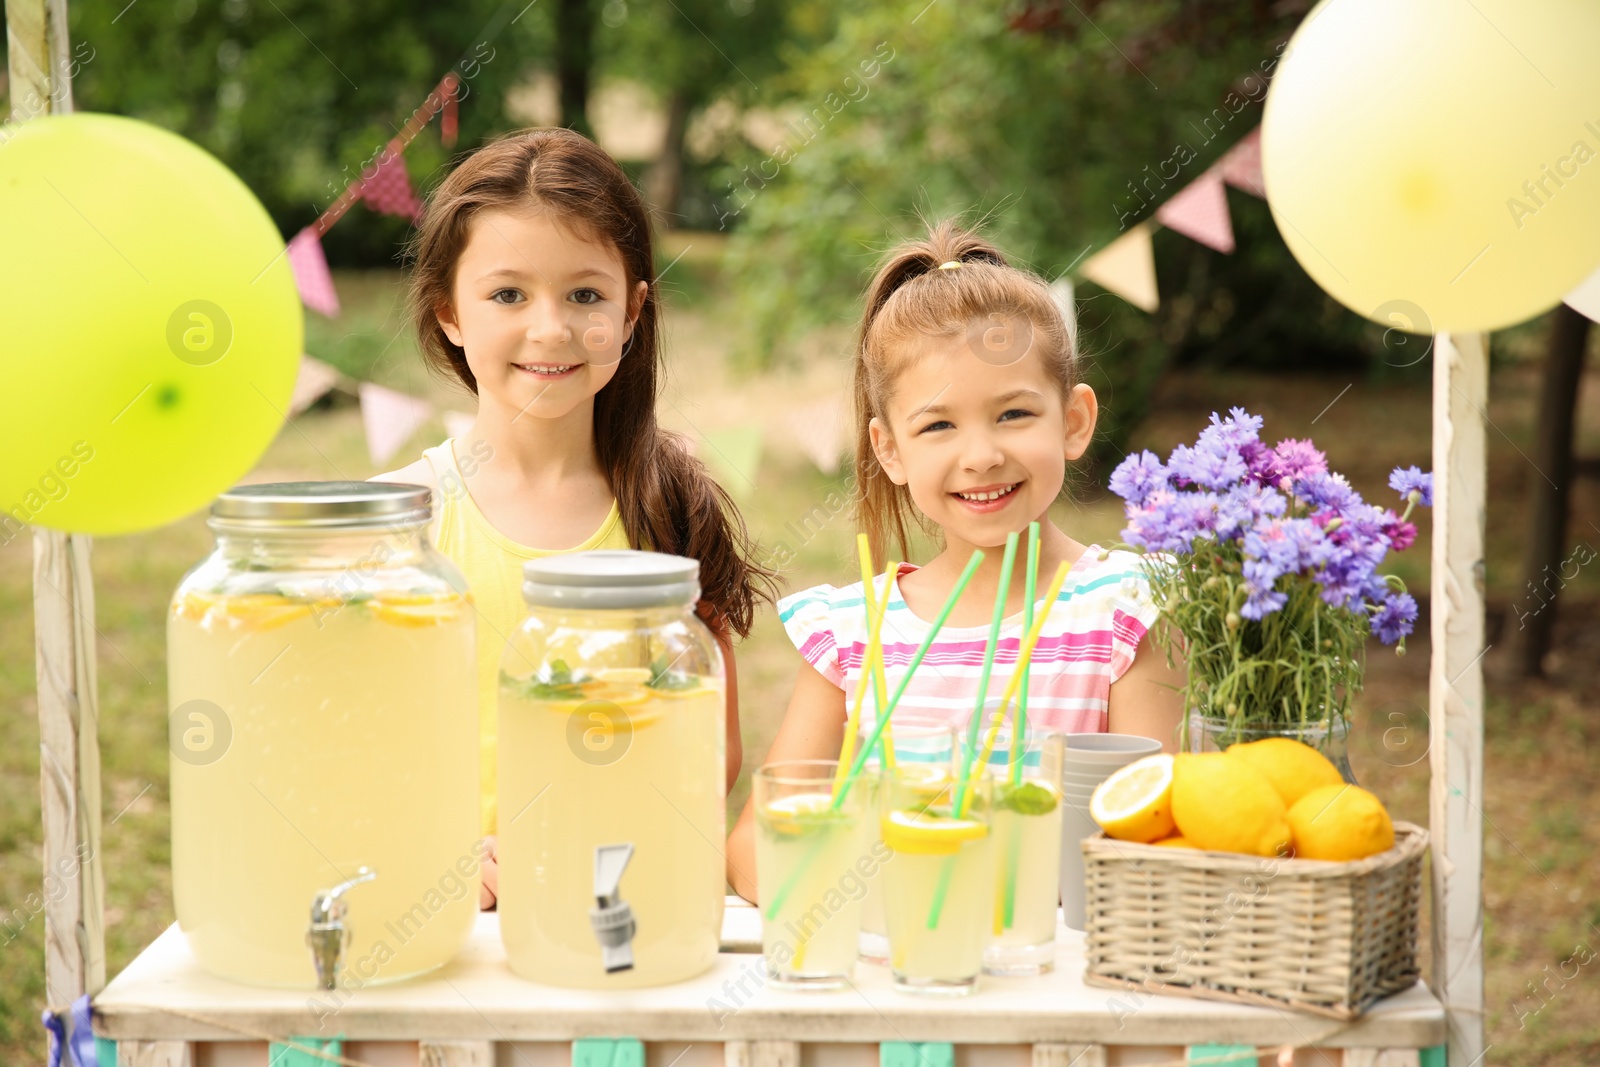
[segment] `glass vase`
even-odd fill
[[[1303,723],[1260,723],[1242,722],[1222,717],[1191,713],[1189,721],[1189,749],[1194,752],[1221,751],[1237,743],[1251,742],[1274,737],[1284,737],[1299,741],[1317,749],[1333,763],[1347,784],[1357,785],[1348,757],[1348,720],[1336,717],[1329,719],[1313,719]]]

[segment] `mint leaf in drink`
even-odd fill
[[[651,679],[646,683],[649,688],[666,691],[679,691],[698,688],[701,680],[695,675],[688,672],[671,670],[669,661],[663,655],[650,665]]]
[[[1007,784],[999,789],[994,806],[999,810],[1006,810],[1030,816],[1047,814],[1055,809],[1058,803],[1057,794],[1044,784],[1036,782],[1024,782],[1014,786]]]

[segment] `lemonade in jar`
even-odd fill
[[[248,984],[310,988],[392,981],[435,969],[456,954],[474,922],[480,861],[473,610],[459,573],[426,540],[430,491],[421,486],[367,483],[280,483],[239,487],[219,497],[209,518],[217,549],[182,579],[168,612],[173,885],[178,922],[202,968]]]
[[[698,974],[716,962],[725,890],[724,838],[725,710],[723,663],[715,639],[693,611],[699,594],[697,561],[658,553],[602,550],[541,558],[525,564],[524,594],[531,612],[507,644],[502,660],[498,729],[498,911],[509,966],[515,972],[540,983],[583,988],[623,988],[670,983]]]

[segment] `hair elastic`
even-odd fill
[[[954,270],[960,268],[962,265],[961,261],[955,260],[951,260],[941,264],[936,268],[939,270]]]

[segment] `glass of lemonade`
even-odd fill
[[[209,517],[217,548],[181,580],[167,618],[173,885],[178,922],[198,963],[209,972],[247,984],[310,989],[326,983],[307,944],[313,898],[342,886],[343,930],[324,930],[334,980],[353,986],[392,981],[438,968],[458,951],[476,918],[481,850],[473,608],[461,576],[424,536],[430,513],[428,489],[415,485],[323,482],[239,486],[218,498]]]
[[[878,819],[882,790],[880,753],[884,747],[881,743],[868,759],[853,789],[861,791],[869,814],[869,849],[874,861],[867,865],[867,893],[862,905],[858,952],[861,961],[881,965],[889,964],[889,940],[884,898],[885,879],[881,870],[882,863],[890,854],[882,843]],[[955,729],[948,720],[914,712],[896,710],[889,731],[892,736],[896,767],[929,780],[947,778],[956,752]],[[873,724],[867,724],[861,731],[863,743],[870,736]]]
[[[984,973],[999,975],[1032,975],[1047,972],[1054,967],[1060,886],[1060,861],[1063,811],[1060,785],[1065,738],[1064,733],[1029,730],[1024,745],[1014,751],[1009,728],[1001,728],[988,767],[994,790],[992,827],[997,875],[997,900],[991,924],[992,940],[983,954]]]
[[[892,855],[885,866],[885,888],[892,977],[895,988],[906,992],[962,995],[975,988],[996,898],[991,817],[992,781],[981,773],[968,782],[966,810],[958,817],[954,809],[956,786],[949,778],[933,778],[902,770],[882,775],[881,836]]]
[[[856,782],[834,809],[833,789],[838,763],[832,760],[797,760],[765,765],[757,770],[752,783],[757,825],[756,850],[760,905],[763,918],[763,945],[768,975],[781,986],[812,989],[838,988],[849,981],[856,956],[861,907],[876,829],[870,799]]]
[[[716,962],[725,894],[725,710],[723,662],[715,638],[693,610],[700,593],[696,560],[624,549],[550,556],[525,563],[524,596],[531,610],[503,652],[498,717],[498,911],[510,969],[538,983],[581,988],[626,988],[671,983],[703,972]],[[614,887],[619,901],[597,906],[603,866],[617,849],[630,849]],[[626,903],[617,944],[609,944],[600,927]]]

